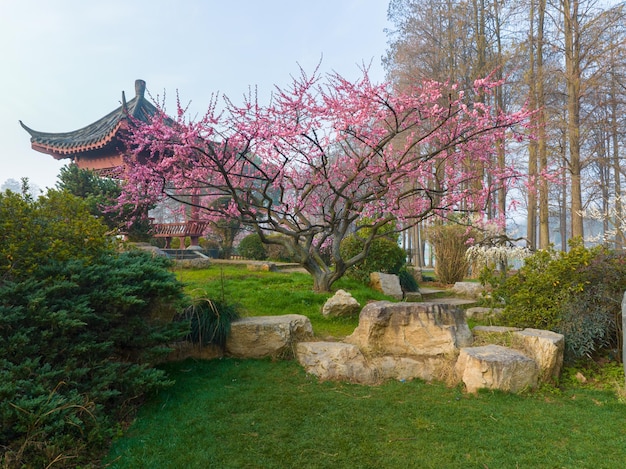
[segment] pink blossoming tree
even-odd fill
[[[180,102],[176,119],[168,119],[162,109],[149,124],[137,125],[129,137],[126,182],[121,202],[140,205],[170,196],[194,207],[195,218],[234,218],[256,231],[265,243],[281,244],[313,277],[315,291],[327,291],[351,267],[365,260],[371,243],[391,225],[404,228],[432,216],[445,217],[456,212],[482,212],[494,191],[503,187],[514,174],[512,168],[501,168],[494,163],[496,147],[512,129],[528,120],[526,111],[502,115],[481,102],[468,102],[464,93],[448,83],[423,82],[411,90],[397,92],[388,84],[371,84],[366,72],[354,83],[334,74],[309,76],[302,71],[287,89],[277,88],[269,105],[261,106],[251,95],[240,106],[225,98],[225,109],[219,110],[216,96],[202,119],[190,120]],[[339,243],[355,230],[363,232],[363,250],[355,256],[343,259]],[[476,81],[475,92],[488,94],[493,87],[502,85],[486,80]],[[216,204],[215,199],[229,202]]]

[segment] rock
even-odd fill
[[[357,300],[353,298],[351,294],[341,289],[335,293],[335,295],[327,300],[322,309],[322,315],[326,317],[348,317],[357,316],[359,313],[361,308]]]
[[[462,348],[454,369],[456,377],[464,383],[468,392],[475,392],[480,388],[497,389],[514,393],[529,388],[536,388],[538,380],[538,367],[534,360],[515,350],[497,345],[489,345],[485,346]]]
[[[368,366],[366,359],[356,346],[349,344],[337,342],[301,342],[296,345],[295,352],[296,359],[304,368],[306,372],[315,375],[321,380],[333,380],[348,381],[363,384],[375,384],[378,380],[375,370]]]
[[[484,287],[480,283],[474,282],[456,282],[453,287],[452,290],[455,294],[472,298],[479,298],[484,291]]]
[[[309,319],[305,315],[289,314],[280,316],[271,316],[249,317],[236,320],[231,325],[231,330],[226,342],[225,352],[232,356],[240,358],[257,358],[270,357],[277,358],[293,355],[293,348],[297,342],[310,339],[313,335],[313,330]]]
[[[403,298],[403,294],[398,276],[393,274],[388,274],[377,272],[372,272],[370,275],[370,287],[387,295],[395,299],[401,300]]]
[[[396,303],[381,301],[368,304],[361,311],[358,326],[352,334],[346,338],[346,342],[357,345],[364,354],[371,356],[393,355],[398,356],[430,356],[455,354],[459,348],[471,345],[472,336],[461,309],[451,306],[428,303]]]
[[[407,302],[420,302],[424,299],[423,298],[422,294],[419,292],[405,292],[404,295],[404,301]]]
[[[564,335],[550,331],[526,328],[522,331],[513,332],[512,340],[512,347],[524,353],[535,360],[539,368],[539,378],[541,382],[545,382],[557,380],[560,374],[563,365],[564,351]]]
[[[466,318],[471,318],[477,320],[483,320],[495,318],[503,312],[502,308],[475,307],[474,307],[466,309]]]
[[[247,270],[250,271],[265,271],[276,272],[278,269],[276,265],[276,264],[269,262],[258,262],[256,263],[251,263],[247,264]]]
[[[374,357],[370,357],[370,367],[376,370],[377,377],[381,380],[393,379],[403,381],[408,381],[414,379],[421,379],[429,382],[434,380],[447,381],[449,377],[452,366],[454,362],[450,356],[432,356],[410,357],[384,355],[386,356]]]

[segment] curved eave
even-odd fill
[[[77,154],[103,149],[117,138],[120,132],[128,128],[129,122],[129,117],[146,123],[157,111],[155,107],[141,96],[134,98],[97,121],[85,127],[71,132],[59,133],[52,133],[40,132],[30,128],[20,121],[21,126],[31,135],[31,147],[36,151],[50,155],[57,159],[69,158]]]
[[[120,130],[127,127],[125,121],[120,121],[104,135],[81,143],[72,142],[70,138],[67,142],[50,142],[43,138],[37,138],[33,136],[31,139],[31,146],[33,150],[50,155],[57,159],[69,158],[75,155],[104,148],[116,139]]]

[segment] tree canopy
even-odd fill
[[[517,173],[510,167],[500,167],[493,162],[496,148],[504,142],[505,133],[525,123],[529,113],[523,110],[507,114],[497,111],[480,101],[468,101],[466,91],[451,83],[427,81],[397,92],[388,84],[373,84],[365,71],[360,79],[352,82],[336,74],[321,76],[317,73],[308,76],[302,69],[287,89],[277,88],[270,104],[262,106],[250,95],[241,106],[225,97],[223,110],[219,109],[217,95],[202,119],[190,120],[181,106],[173,123],[163,108],[149,124],[138,123],[128,140],[132,152],[127,159],[126,183],[119,203],[147,204],[168,196],[195,206],[199,217],[232,217],[255,229],[265,243],[279,243],[314,277],[314,290],[325,291],[352,266],[362,261],[383,227],[397,220],[402,229],[431,216],[446,217],[450,212],[482,213],[495,189],[508,183]],[[339,248],[342,239],[355,230],[367,232],[362,252],[344,259]],[[503,84],[487,78],[474,81],[472,95],[488,95]],[[229,197],[229,204],[214,204],[212,200]],[[489,173],[489,184],[483,184],[483,175]],[[330,264],[322,254],[324,250],[330,253]],[[366,216],[368,223],[355,223]],[[270,238],[268,232],[283,235]]]

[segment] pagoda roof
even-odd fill
[[[127,129],[130,121],[136,120],[147,122],[157,111],[156,107],[145,98],[146,83],[142,80],[135,80],[135,97],[126,103],[124,91],[122,94],[122,105],[113,111],[89,125],[77,130],[61,133],[52,133],[36,131],[28,127],[20,119],[20,125],[31,135],[31,145],[34,150],[51,155],[56,159],[80,157],[105,153],[120,153],[120,147],[119,133]]]

